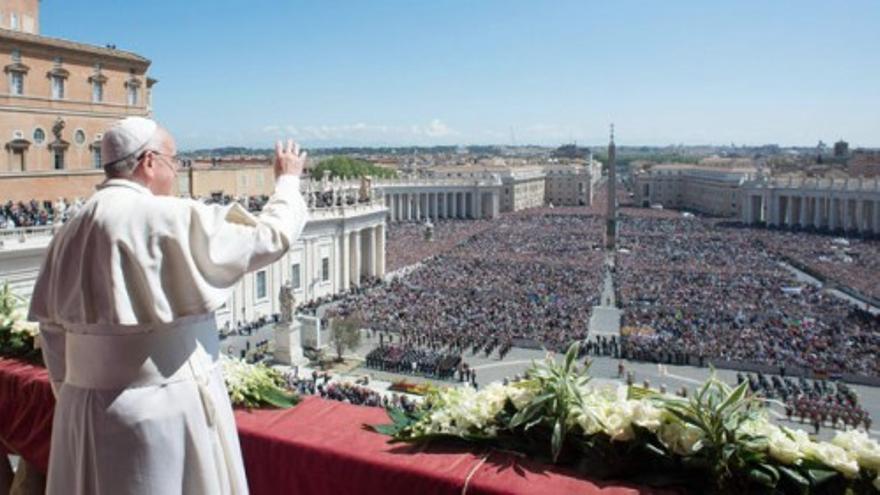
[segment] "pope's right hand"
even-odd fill
[[[306,162],[307,152],[301,151],[299,145],[292,140],[287,140],[286,147],[280,140],[276,142],[275,153],[275,164],[274,166],[276,179],[282,175],[292,175],[297,176],[301,175]]]

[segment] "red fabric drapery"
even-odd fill
[[[300,494],[462,494],[620,494],[653,493],[649,490],[608,483],[598,483],[576,477],[562,469],[539,464],[511,454],[494,451],[474,452],[460,448],[434,446],[429,449],[408,445],[388,443],[388,438],[365,429],[363,425],[389,422],[383,409],[356,406],[309,397],[293,409],[277,410],[235,411],[249,485],[253,494],[295,493]],[[54,401],[46,370],[12,360],[0,359],[0,436],[6,445],[44,473],[47,469]]]

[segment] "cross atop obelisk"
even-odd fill
[[[615,250],[617,227],[617,195],[616,186],[617,186],[615,161],[616,157],[616,147],[614,141],[614,124],[612,123],[610,127],[610,141],[608,147],[608,179],[606,219],[606,249]]]

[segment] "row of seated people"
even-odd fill
[[[872,421],[869,413],[859,405],[843,404],[823,399],[818,399],[805,396],[800,396],[785,402],[786,417],[790,420],[799,419],[801,423],[806,422],[813,424],[818,433],[819,425],[826,425],[832,428],[858,428],[861,424],[867,432],[871,429]]]
[[[280,321],[280,313],[275,313],[268,316],[262,316],[251,322],[239,322],[234,329],[228,324],[220,331],[220,338],[224,339],[231,336],[248,336],[253,335],[253,333],[266,325],[276,323]]]
[[[461,356],[436,350],[406,346],[388,345],[382,345],[370,351],[366,357],[366,363],[367,367],[390,372],[415,374],[443,379],[453,379],[462,361]]]
[[[862,424],[869,430],[871,422],[870,416],[860,404],[858,395],[853,388],[844,383],[821,380],[808,380],[802,377],[796,378],[778,375],[750,374],[737,373],[737,383],[748,382],[751,392],[766,398],[779,400],[784,403],[786,414],[789,420],[798,419],[802,422],[808,422],[816,426],[827,425],[833,428],[844,427],[857,427]]]
[[[344,382],[329,382],[329,377],[325,375],[321,376],[313,373],[312,378],[301,378],[292,372],[285,374],[287,388],[302,395],[314,395],[326,399],[344,402],[348,404],[387,408],[391,407],[404,409],[408,411],[414,411],[416,402],[403,395],[393,393],[391,397],[382,394],[365,386]]]

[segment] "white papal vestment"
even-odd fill
[[[45,358],[58,399],[54,417],[47,493],[68,495],[173,494],[239,494],[248,492],[235,423],[218,362],[219,342],[213,312],[227,301],[235,284],[245,273],[279,260],[301,233],[308,213],[295,176],[280,176],[273,196],[257,217],[239,205],[205,205],[193,200],[155,196],[147,189],[129,180],[113,179],[104,183],[77,215],[54,235],[33,293],[29,318],[40,323]]]

